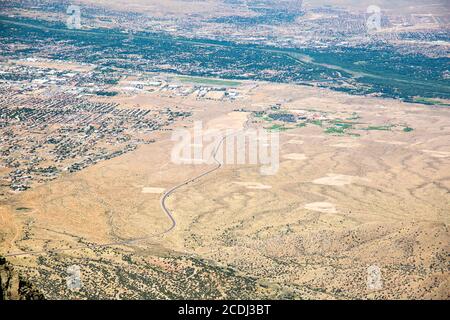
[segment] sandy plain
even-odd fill
[[[391,123],[406,123],[415,130],[411,132],[366,130],[359,137],[334,136],[313,125],[280,132],[280,167],[276,175],[262,176],[257,165],[228,165],[181,188],[168,198],[167,204],[176,219],[176,226],[170,233],[163,233],[172,225],[160,206],[161,192],[211,168],[208,164],[177,165],[171,162],[170,153],[174,145],[170,131],[165,130],[151,134],[156,142],[119,157],[13,196],[0,206],[0,250],[8,254],[36,251],[34,255],[10,256],[10,260],[32,279],[49,298],[294,298],[361,299],[449,298],[450,281],[448,268],[450,207],[450,110],[367,97],[358,97],[316,88],[277,84],[259,83],[241,99],[236,101],[190,101],[185,98],[172,98],[172,104],[194,103],[193,116],[171,128],[192,128],[194,121],[201,120],[207,128],[243,127],[245,119],[232,111],[241,108],[257,111],[278,103],[286,110],[313,109],[335,114],[358,114],[360,122],[376,125]],[[80,265],[83,276],[83,287],[78,291],[69,291],[65,285],[68,266]],[[375,290],[368,285],[368,271],[372,265],[379,268],[382,285]],[[251,126],[261,126],[256,120]]]

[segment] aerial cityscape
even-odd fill
[[[450,300],[450,3],[446,0],[162,0],[0,0],[0,300],[219,300],[409,300]]]

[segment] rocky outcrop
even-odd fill
[[[44,295],[34,288],[33,284],[23,278],[14,268],[4,257],[0,256],[0,300],[41,300],[45,299]]]

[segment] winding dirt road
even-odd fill
[[[172,194],[182,187],[195,182],[207,175],[208,175],[221,168],[224,165],[216,158],[219,150],[226,138],[237,134],[245,130],[248,124],[248,120],[247,119],[243,129],[235,133],[223,136],[215,148],[211,156],[216,164],[215,167],[209,170],[179,184],[164,192],[164,193],[160,200],[160,205],[163,210],[171,221],[171,226],[166,230],[162,232],[134,239],[113,242],[105,244],[93,245],[85,245],[67,248],[52,250],[31,251],[27,252],[13,253],[3,255],[6,257],[12,257],[42,254],[56,253],[86,249],[90,249],[107,247],[121,245],[127,245],[165,235],[172,231],[176,226],[176,221],[172,212],[167,208],[166,201]]]
[[[216,163],[215,167],[205,172],[178,185],[173,187],[164,193],[162,198],[160,200],[160,204],[162,209],[168,216],[172,223],[171,227],[166,231],[163,234],[169,233],[171,231],[176,227],[176,221],[171,211],[167,207],[166,202],[170,195],[182,187],[194,182],[211,173],[221,168],[223,164],[216,158],[218,150],[222,146],[223,142],[228,136],[224,136],[220,141],[214,150],[212,157]]]

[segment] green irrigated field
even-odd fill
[[[236,87],[241,85],[241,82],[235,81],[208,78],[198,77],[181,76],[176,78],[178,80],[185,83],[191,83],[207,85],[220,86]]]

